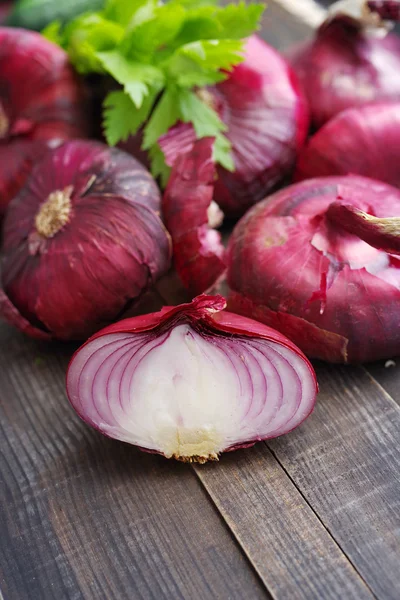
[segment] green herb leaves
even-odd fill
[[[211,104],[206,101],[200,88],[217,83],[226,78],[232,68],[243,60],[243,39],[255,31],[264,8],[262,4],[242,2],[222,7],[216,6],[212,0],[171,0],[164,4],[156,0],[109,0],[102,12],[81,15],[64,28],[53,22],[44,33],[48,38],[62,46],[68,53],[72,62],[81,73],[101,73],[109,76],[121,86],[120,90],[110,92],[104,102],[104,133],[109,144],[114,145],[143,128],[143,149],[148,150],[152,163],[153,174],[167,178],[168,174],[157,140],[177,121],[191,122],[198,137],[210,136],[215,137],[214,155],[217,161],[228,169],[234,169],[229,140],[224,136],[226,128]]]

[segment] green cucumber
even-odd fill
[[[18,0],[15,4],[13,9],[6,20],[5,25],[16,27],[20,27],[39,31],[55,20],[65,23],[82,13],[89,11],[101,10],[105,4],[105,0]]]

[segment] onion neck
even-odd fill
[[[375,3],[364,0],[339,0],[332,5],[328,12],[328,17],[324,24],[328,24],[334,20],[343,18],[347,18],[357,29],[361,30],[367,35],[378,37],[384,37],[393,27],[393,21],[382,18],[383,11],[375,7]]]
[[[42,237],[48,239],[54,237],[69,221],[72,208],[71,195],[73,190],[73,186],[68,186],[63,190],[59,190],[52,192],[44,203],[40,208],[35,218],[35,225],[37,233]]]
[[[394,217],[380,218],[369,214],[349,204],[338,201],[331,204],[328,209],[326,215],[327,219],[336,227],[358,237],[360,239],[374,248],[391,254],[400,255],[400,217]]]

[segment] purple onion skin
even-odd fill
[[[159,190],[147,170],[128,154],[96,142],[86,141],[71,141],[50,153],[35,167],[26,185],[9,206],[3,227],[1,312],[5,318],[30,335],[52,337],[64,340],[73,339],[84,339],[105,325],[115,320],[168,270],[171,256],[170,240],[160,218],[161,200]],[[61,192],[61,206],[57,204],[56,192]]]
[[[249,447],[259,441],[287,433],[304,421],[313,411],[318,388],[315,372],[303,353],[282,334],[256,321],[225,311],[226,301],[222,296],[200,295],[190,303],[172,307],[164,307],[161,311],[120,321],[95,334],[72,357],[66,377],[68,398],[81,419],[107,436],[136,445],[143,451],[160,454],[186,462],[204,462],[218,459],[220,453]],[[150,380],[147,371],[140,377],[140,369],[147,369],[146,360],[155,362],[150,384],[155,387],[161,382],[163,388],[171,383],[178,396],[180,383],[185,382],[193,392],[197,385],[188,378],[188,373],[173,352],[169,351],[165,358],[170,369],[164,373],[163,355],[151,353],[161,351],[178,329],[186,328],[184,343],[187,335],[191,341],[197,336],[202,342],[203,351],[196,355],[196,345],[192,347],[191,360],[208,363],[207,351],[223,357],[225,368],[229,366],[229,381],[240,387],[240,398],[230,396],[226,419],[230,419],[234,411],[240,411],[236,441],[228,436],[229,441],[218,441],[219,446],[196,454],[196,449],[206,441],[209,433],[218,422],[213,420],[218,412],[217,406],[207,416],[206,403],[201,394],[193,408],[197,415],[195,423],[188,424],[187,406],[193,399],[183,395],[180,401],[168,394],[167,407],[158,396],[155,410],[149,397],[143,408],[150,427],[150,436],[144,429],[141,433],[142,445],[134,438],[134,411],[143,390],[143,379]],[[157,441],[160,436],[158,417],[165,415],[178,442],[177,450],[157,447]],[[213,363],[214,384],[227,375]],[[196,438],[190,452],[182,441],[188,434]],[[256,355],[247,354],[248,346],[257,347]],[[282,376],[277,395],[272,392]],[[253,431],[253,436],[245,440],[248,431]],[[218,397],[218,405],[228,399]],[[253,360],[255,356],[260,359],[259,365]],[[271,370],[263,362],[266,357]]]
[[[400,187],[400,102],[391,104],[380,104],[345,110],[323,126],[309,141],[307,145],[300,153],[295,177],[296,181],[322,176],[356,174],[370,177]]]
[[[321,26],[313,40],[302,45],[288,54],[289,61],[296,73],[309,102],[313,127],[318,128],[345,109],[380,102],[400,101],[400,38],[394,33],[387,34],[384,38],[368,35],[355,21],[343,16],[338,16]]]
[[[371,246],[360,239],[360,228],[353,225],[353,234],[349,233],[349,226],[341,228],[329,215],[329,209],[340,197],[340,203],[353,206],[375,217],[392,217],[400,214],[400,191],[384,183],[357,176],[319,178],[298,183],[266,199],[251,210],[235,227],[228,249],[228,281],[231,291],[228,301],[228,310],[257,319],[280,331],[291,339],[310,357],[338,363],[358,363],[387,358],[400,354],[400,261],[398,257]],[[375,245],[383,244],[377,232]]]
[[[68,56],[64,51],[35,32],[14,28],[0,27],[0,216],[3,214],[8,204],[22,187],[34,164],[58,141],[86,136],[89,130],[86,99],[81,82],[69,63]]]
[[[179,155],[174,164],[168,184],[163,197],[163,213],[165,224],[172,238],[174,261],[175,267],[183,283],[193,296],[210,290],[223,275],[226,269],[224,258],[225,250],[222,244],[220,234],[209,226],[207,212],[213,199],[216,168],[212,157],[214,138],[203,138],[195,141],[188,153]]]

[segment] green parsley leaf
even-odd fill
[[[168,182],[171,171],[171,168],[166,165],[164,154],[157,143],[150,148],[149,152],[149,156],[151,164],[151,172],[155,178],[160,178],[161,185],[164,189]]]
[[[195,93],[188,90],[181,90],[179,97],[179,106],[182,120],[185,122],[191,122],[199,139],[200,138],[208,136],[215,136],[218,132],[222,132],[226,131],[227,127],[221,120],[216,112],[202,101]]]
[[[213,149],[213,157],[215,161],[229,171],[234,171],[235,167],[234,162],[231,151],[231,144],[227,138],[223,134],[217,133]]]
[[[164,82],[164,75],[162,71],[157,68],[150,65],[137,63],[128,61],[119,51],[112,51],[110,52],[104,52],[96,53],[104,69],[119,83],[123,86],[125,91],[130,97],[138,109],[143,104],[144,97],[148,95],[150,87],[155,88],[162,89]]]
[[[179,106],[179,98],[178,91],[173,85],[165,91],[157,105],[145,129],[142,147],[146,150],[150,149],[164,133],[166,133],[171,126],[175,124],[180,117]]]
[[[71,61],[79,72],[84,74],[89,73],[105,73],[97,54],[98,52],[107,51],[117,46],[123,38],[124,34],[124,29],[119,25],[110,21],[105,20],[101,15],[94,13],[78,17],[67,25],[63,33],[63,46],[68,53]]]
[[[109,145],[114,145],[143,128],[143,148],[149,152],[153,175],[158,176],[165,182],[169,172],[157,140],[177,121],[192,123],[197,137],[211,136],[215,138],[214,151],[215,160],[229,170],[234,169],[230,143],[225,135],[226,127],[206,97],[200,97],[202,88],[215,85],[228,77],[231,69],[243,60],[244,39],[257,29],[263,6],[257,3],[246,4],[242,1],[220,7],[215,0],[107,0],[103,11],[85,13],[63,26],[56,22],[47,27],[44,34],[67,51],[72,62],[81,74],[98,73],[113,78],[122,88],[108,94],[104,102],[104,132]]]
[[[113,91],[108,94],[104,102],[103,119],[104,132],[106,137],[107,143],[112,146],[116,145],[121,140],[125,141],[129,135],[134,135],[147,119],[152,108],[155,99],[156,93],[149,94],[138,111],[129,96],[124,91]]]
[[[136,20],[136,24],[142,21],[144,17],[152,14],[157,4],[156,0],[108,0],[108,1],[104,10],[104,17],[107,19],[118,23],[126,28],[131,27]]]
[[[126,54],[133,60],[142,60],[154,58],[154,62],[157,62],[157,58],[153,56],[156,50],[160,48],[164,48],[175,39],[181,28],[186,16],[185,9],[179,4],[172,1],[164,5],[159,6],[155,11],[154,18],[132,28],[125,41]]]
[[[62,25],[61,21],[57,20],[51,23],[44,28],[41,33],[45,38],[54,43],[60,46],[63,46],[63,36],[61,31],[62,29]]]
[[[244,39],[259,29],[259,22],[265,7],[259,3],[250,3],[240,2],[238,5],[231,4],[219,10],[216,16],[216,18],[221,28],[221,38],[240,39]]]
[[[212,70],[227,69],[239,63],[243,60],[243,42],[236,40],[203,40],[190,43],[179,48],[178,53],[190,59],[198,65],[207,70]]]

